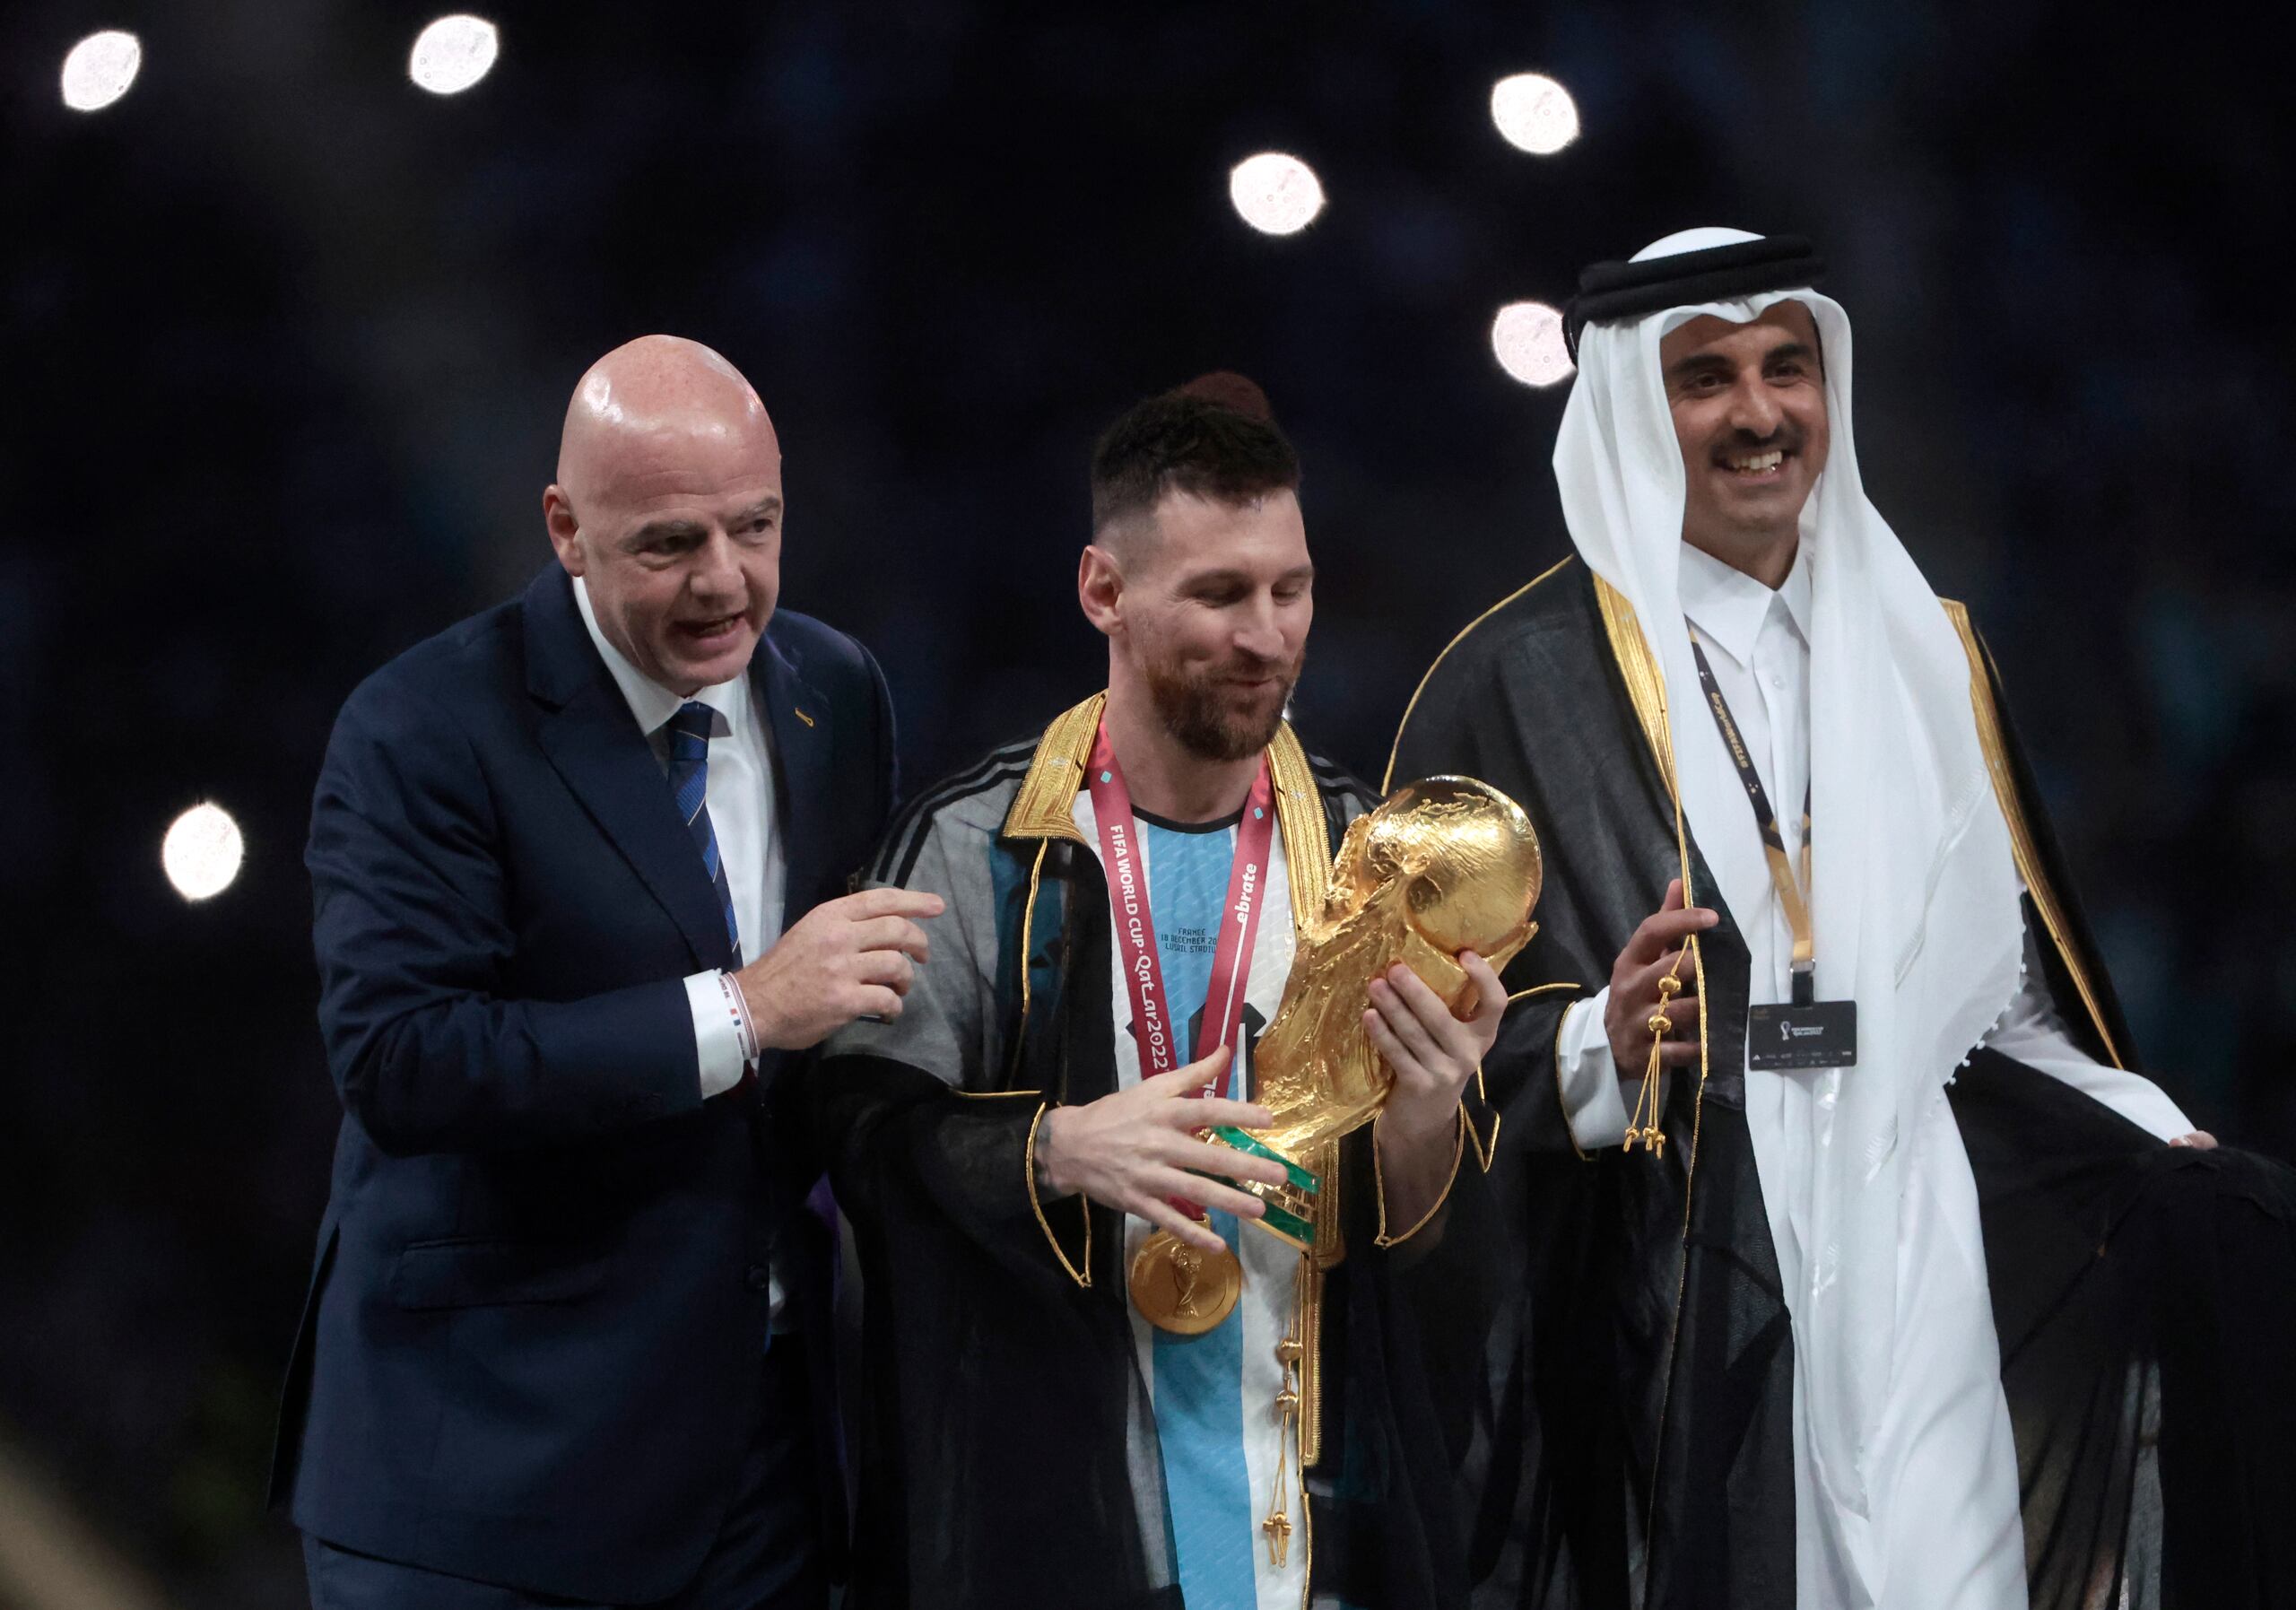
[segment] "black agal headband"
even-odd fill
[[[1635,262],[1602,262],[1587,268],[1579,277],[1578,291],[1563,309],[1566,341],[1574,363],[1583,330],[1590,323],[1616,321],[1675,307],[1742,298],[1764,292],[1815,286],[1825,271],[1806,237],[1772,236]]]

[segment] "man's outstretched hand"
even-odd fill
[[[1289,1176],[1275,1162],[1204,1140],[1196,1132],[1212,1127],[1265,1128],[1274,1121],[1266,1108],[1197,1093],[1226,1080],[1231,1053],[1222,1047],[1197,1061],[1078,1106],[1055,1106],[1045,1113],[1037,1135],[1036,1164],[1043,1187],[1059,1197],[1080,1192],[1092,1200],[1148,1221],[1205,1251],[1219,1251],[1225,1242],[1209,1225],[1192,1219],[1170,1204],[1175,1197],[1247,1218],[1258,1218],[1265,1211],[1259,1198],[1202,1174],[1282,1185]]]
[[[804,1049],[863,1015],[896,1019],[914,979],[914,970],[929,961],[929,941],[918,923],[942,914],[945,904],[938,894],[888,887],[861,892],[818,905],[787,930],[770,950],[735,975],[762,1047]]]

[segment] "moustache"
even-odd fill
[[[1805,434],[1802,428],[1790,421],[1781,419],[1778,428],[1764,436],[1740,429],[1732,429],[1715,443],[1714,450],[1717,455],[1730,453],[1745,454],[1776,450],[1799,454],[1805,445]]]
[[[1300,655],[1288,657],[1264,657],[1246,652],[1232,652],[1229,657],[1206,666],[1203,674],[1209,680],[1259,681],[1271,677],[1295,677],[1304,657],[1304,645]]]

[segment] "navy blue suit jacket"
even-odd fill
[[[306,1310],[285,1392],[274,1486],[307,1532],[358,1552],[538,1592],[620,1602],[666,1597],[691,1576],[724,1519],[738,1463],[755,1429],[771,1253],[796,1275],[787,1298],[826,1367],[828,1236],[801,1200],[821,1171],[807,1153],[791,1059],[770,1057],[757,1081],[704,1103],[683,977],[730,960],[720,907],[658,762],[584,627],[567,576],[553,563],[517,598],[411,649],[360,686],[339,716],[317,789],[309,850],[327,1060],[345,1110]],[[779,611],[752,662],[752,686],[772,732],[787,876],[786,921],[843,891],[886,822],[894,788],[892,715],[881,672],[860,645],[817,622]]]

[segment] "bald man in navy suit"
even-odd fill
[[[310,1290],[284,1397],[273,1496],[291,1495],[317,1610],[512,1610],[536,1604],[820,1610],[842,1535],[828,1371],[830,1232],[804,1201],[818,1175],[797,1110],[806,1049],[859,1015],[898,1016],[940,901],[895,891],[840,894],[885,822],[894,792],[893,719],[882,673],[857,642],[778,605],[783,504],[778,440],[756,393],[726,359],[691,342],[655,335],[608,353],[578,386],[544,511],[556,558],[518,596],[409,650],[357,689],[340,715],[317,786],[309,845],[324,1040],[344,1110]]]

